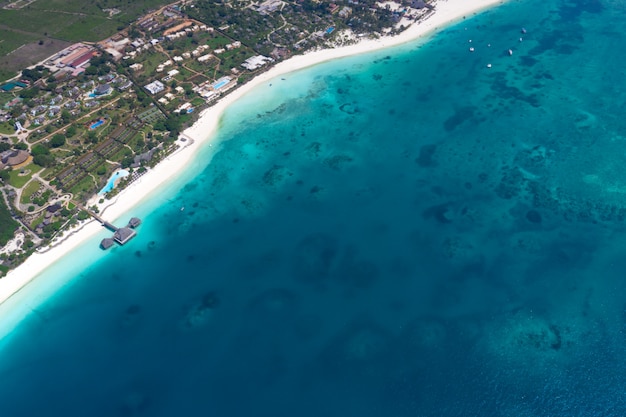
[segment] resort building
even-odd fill
[[[163,91],[164,91],[165,87],[164,84],[157,80],[144,86],[144,87],[147,91],[153,95],[155,95]]]
[[[247,59],[241,64],[243,67],[251,71],[255,70],[261,67],[270,62],[271,62],[275,61],[271,58],[260,55],[258,55]]]
[[[3,169],[7,167],[11,167],[16,166],[22,164],[28,160],[30,155],[27,151],[11,149],[0,153],[0,169]]]
[[[94,94],[98,96],[99,95],[104,95],[110,93],[112,89],[110,85],[111,84],[106,83],[99,86],[94,90]]]

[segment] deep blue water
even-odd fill
[[[626,293],[625,270],[626,157],[624,4],[617,2],[586,0],[514,1],[449,28],[426,42],[329,63],[272,81],[229,108],[222,125],[218,151],[206,149],[186,178],[134,212],[144,218],[138,237],[124,247],[65,260],[38,280],[63,287],[41,302],[20,294],[20,305],[30,312],[0,344],[0,416],[15,417],[42,415],[53,416],[616,416],[626,415]]]

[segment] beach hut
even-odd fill
[[[114,239],[110,238],[106,238],[102,240],[100,245],[102,249],[106,250],[107,249],[114,245],[115,242]]]
[[[125,244],[126,243],[136,235],[135,231],[128,227],[118,228],[115,232],[113,236],[113,239],[121,245]]]
[[[131,218],[128,224],[128,227],[133,229],[137,227],[141,224],[141,219],[137,218],[138,217],[135,217]]]

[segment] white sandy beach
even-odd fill
[[[221,99],[214,105],[201,113],[198,121],[182,134],[188,139],[185,147],[169,157],[118,195],[103,211],[103,215],[107,220],[112,221],[128,213],[134,207],[165,183],[173,178],[187,166],[197,153],[200,147],[213,138],[222,114],[227,107],[254,88],[280,75],[315,65],[319,63],[351,55],[360,54],[408,42],[442,28],[458,20],[476,13],[483,9],[503,3],[503,0],[439,0],[436,5],[436,12],[424,22],[413,25],[396,37],[385,37],[374,40],[364,40],[355,45],[313,52],[294,57],[277,65]],[[93,220],[75,232],[61,243],[45,253],[35,253],[24,263],[0,280],[0,304],[22,288],[48,267],[102,230],[102,226]]]

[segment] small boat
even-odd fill
[[[521,36],[519,39],[519,42],[522,42],[523,40],[523,39]]]
[[[487,65],[487,68],[491,68],[492,66],[491,62],[490,64],[489,62]]]
[[[527,31],[523,26],[521,29],[521,33],[524,34],[528,33],[527,32]]]
[[[509,56],[513,55],[513,52],[510,48],[508,51]]]
[[[470,47],[469,50],[470,52],[474,52],[476,50],[472,47]]]
[[[185,208],[183,205],[180,209],[181,212],[185,210]]]

